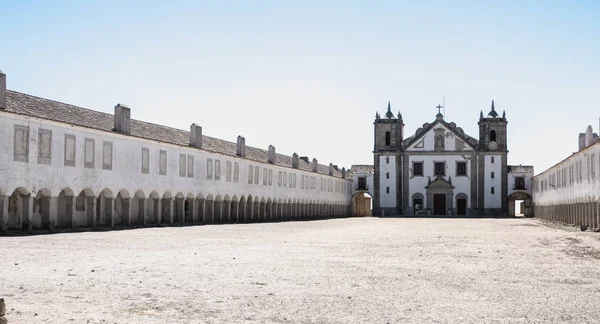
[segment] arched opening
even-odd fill
[[[352,198],[352,216],[363,217],[368,216],[372,216],[372,197],[368,193],[364,192],[360,192],[355,194]]]
[[[97,210],[96,205],[97,201],[94,194],[92,190],[87,188],[80,192],[75,201],[75,224],[79,227],[95,227],[96,225],[94,222],[96,215]]]
[[[31,196],[30,192],[26,189],[21,187],[14,190],[8,201],[8,210],[7,229],[29,230],[29,213],[30,209],[29,207]]]
[[[96,227],[113,227],[113,214],[114,206],[113,208],[114,201],[112,192],[106,188],[101,191],[98,197],[96,204]]]
[[[490,133],[490,142],[495,142],[496,140],[496,132],[495,130],[491,130]]]
[[[172,223],[173,215],[172,210],[173,212],[173,198],[171,193],[167,191],[163,195],[161,202],[161,223],[164,224],[170,224]]]
[[[239,217],[239,200],[237,196],[235,195],[231,198],[230,207],[230,222],[233,223],[239,222],[238,215]]]
[[[130,223],[130,196],[127,190],[123,190],[119,191],[115,200],[115,225],[122,226],[128,226]]]
[[[214,198],[211,193],[206,197],[205,202],[205,216],[206,224],[213,224],[215,223],[214,202]]]
[[[412,207],[413,215],[423,215],[425,206],[424,205],[424,195],[421,193],[414,193],[412,197]]]
[[[243,196],[241,196],[240,201],[238,207],[238,215],[237,220],[240,224],[241,223],[246,221],[247,206],[246,208],[247,203],[246,202],[246,198]]]
[[[193,224],[195,221],[195,212],[196,206],[195,201],[195,197],[193,194],[189,193],[186,198],[184,203],[185,223],[189,224]]]
[[[196,198],[195,202],[196,204],[197,221],[202,224],[206,224],[207,223],[205,217],[206,213],[205,208],[205,200],[204,196],[200,193]]]
[[[508,202],[509,216],[526,217],[532,217],[532,210],[531,206],[532,200],[531,195],[525,192],[513,192],[508,198]]]
[[[259,221],[261,217],[260,208],[261,204],[261,200],[258,197],[254,197],[254,204],[252,221]]]
[[[267,217],[267,202],[264,197],[262,199],[259,206],[259,221],[266,221]]]
[[[232,223],[231,214],[231,199],[228,194],[223,197],[222,210],[222,215],[223,223]]]
[[[456,215],[459,216],[465,216],[467,215],[468,197],[465,193],[460,193],[456,195]]]
[[[391,142],[391,135],[390,131],[386,131],[385,136],[385,146],[390,146]]]
[[[34,201],[32,221],[32,228],[35,229],[49,230],[52,229],[50,225],[50,211],[51,193],[49,189],[44,188],[39,190]]]
[[[214,208],[214,222],[215,224],[219,224],[224,222],[223,213],[223,203],[222,198],[219,194],[215,197]]]
[[[74,228],[75,226],[74,216],[75,212],[75,204],[74,199],[75,199],[73,191],[69,188],[64,188],[59,194],[58,199],[57,222],[57,228],[68,229]]]
[[[140,225],[144,225],[146,221],[146,198],[144,192],[139,189],[134,195],[131,200],[131,224]]]
[[[272,211],[273,211],[272,206],[273,208],[273,203],[271,198],[270,198],[266,201],[265,210],[265,221],[269,222],[273,220],[273,216]]]
[[[159,194],[155,191],[152,191],[149,196],[148,205],[148,221],[152,223],[153,224],[160,224],[160,198]]]
[[[185,197],[182,192],[178,192],[175,197],[174,215],[173,222],[175,224],[183,224],[185,216]]]

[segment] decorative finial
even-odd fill
[[[389,100],[388,102],[388,106],[386,114],[386,116],[388,119],[392,119],[394,116],[392,112],[391,111],[391,104]]]
[[[503,112],[502,118],[505,119],[506,119],[506,114],[504,109]]]
[[[495,109],[494,104],[494,100],[492,100],[491,109],[493,112]]]
[[[392,102],[388,101],[388,105],[387,110],[389,112],[391,112],[391,103]]]
[[[402,121],[403,119],[401,114],[399,110],[398,112],[398,116],[397,114],[399,120]]]
[[[484,116],[483,117],[483,113],[484,112],[480,111],[480,120],[483,120]]]

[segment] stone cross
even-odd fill
[[[436,107],[438,110],[438,114],[441,114],[441,109],[444,107],[440,105],[436,106]]]

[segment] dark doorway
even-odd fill
[[[413,198],[413,206],[414,210],[413,211],[414,215],[422,215],[423,211],[423,199],[421,198]]]
[[[446,215],[446,195],[444,194],[434,194],[434,215]]]
[[[457,199],[457,215],[462,216],[466,216],[466,207],[467,203],[466,199]]]

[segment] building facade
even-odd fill
[[[306,157],[281,155],[271,146],[265,150],[246,145],[243,137],[239,135],[235,143],[203,135],[201,126],[191,124],[190,132],[132,119],[132,109],[122,104],[116,105],[112,115],[6,89],[6,74],[0,73],[0,150],[0,214],[0,230],[42,230],[131,226],[288,220],[349,216],[351,212],[352,179],[346,175],[346,170],[333,165],[323,165]]]
[[[373,214],[378,216],[393,215],[483,216],[499,216],[508,215],[510,198],[508,174],[511,167],[507,165],[508,148],[507,141],[507,121],[505,113],[498,115],[493,103],[487,116],[480,112],[478,138],[471,137],[454,123],[445,121],[443,115],[439,111],[434,121],[424,123],[413,135],[405,137],[404,129],[405,125],[401,114],[393,115],[390,103],[384,116],[377,114],[374,123],[374,163]],[[530,196],[530,189],[524,187],[516,189]],[[532,174],[522,176],[531,178]]]
[[[533,181],[534,191],[534,212],[536,217],[557,222],[585,226],[595,228],[600,228],[600,176],[597,176],[600,169],[600,142],[597,134],[593,132],[592,126],[588,126],[585,133],[581,133],[578,138],[579,150],[550,168],[535,176]]]

